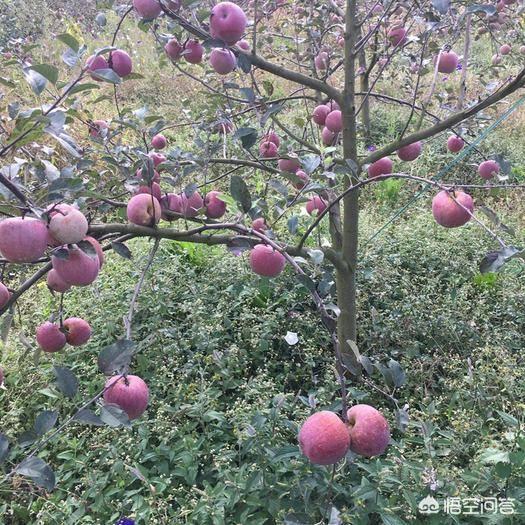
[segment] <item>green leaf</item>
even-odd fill
[[[509,453],[505,451],[499,449],[493,448],[488,448],[483,450],[479,457],[479,461],[484,464],[494,464],[500,462],[505,463],[509,463]]]
[[[4,77],[1,77],[0,75],[0,84],[10,88],[15,88],[16,86],[16,84],[12,81]]]
[[[70,96],[80,92],[93,90],[96,89],[100,89],[100,86],[97,84],[91,83],[88,83],[84,84],[77,84],[69,91],[68,96]]]
[[[29,84],[31,88],[36,95],[40,95],[46,87],[47,83],[47,79],[42,75],[36,71],[32,70],[29,68],[24,68],[23,70],[24,76],[26,80]]]
[[[78,390],[78,380],[74,373],[70,369],[66,367],[54,366],[54,373],[56,377],[56,382],[59,389],[65,396],[71,399],[75,396]]]
[[[45,410],[39,414],[36,418],[34,425],[34,430],[37,435],[42,436],[46,433],[53,428],[58,418],[58,412]]]
[[[126,371],[134,354],[135,347],[133,342],[129,340],[124,339],[118,341],[113,344],[108,346],[101,350],[98,357],[98,366],[100,371],[106,375],[110,375]]]
[[[92,77],[112,84],[117,85],[121,83],[122,81],[121,77],[115,73],[112,69],[106,68],[108,69],[98,69],[92,72],[91,73]]]
[[[129,427],[131,426],[128,415],[121,408],[116,405],[111,404],[107,404],[102,407],[101,411],[100,418],[106,425],[116,428],[121,427]]]
[[[41,64],[37,65],[33,65],[28,69],[35,71],[45,78],[54,85],[58,81],[59,70],[55,66],[48,64]]]
[[[242,210],[247,213],[251,209],[252,205],[251,197],[250,192],[243,178],[239,176],[235,175],[231,177],[230,186],[230,192],[232,196],[240,205]]]
[[[407,525],[407,522],[396,516],[392,514],[382,513],[380,513],[380,515],[384,525]]]
[[[78,41],[71,35],[67,33],[59,34],[56,38],[60,41],[67,45],[70,48],[76,53],[79,51],[80,45]]]
[[[498,251],[489,251],[479,264],[479,269],[482,274],[496,272],[508,261],[516,257],[524,257],[524,250],[521,249],[514,246],[508,246]]]
[[[53,490],[55,486],[55,476],[53,471],[46,462],[37,457],[26,458],[16,469],[16,472],[21,475],[32,479],[35,484],[44,488],[49,491]]]
[[[519,427],[519,423],[518,419],[511,415],[505,412],[499,410],[495,410],[500,416],[504,423],[510,426]]]
[[[246,54],[242,53],[239,53],[237,57],[237,64],[240,69],[245,73],[249,73],[251,70],[251,63],[250,56]]]

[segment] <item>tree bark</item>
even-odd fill
[[[337,327],[341,350],[346,365],[354,376],[360,376],[360,366],[348,343],[357,339],[356,279],[358,248],[359,190],[346,195],[343,200],[343,214],[342,257],[345,264],[336,272],[337,299],[340,310]],[[351,171],[345,180],[345,189],[357,181],[358,171],[355,94],[356,90],[355,79],[355,46],[358,29],[357,24],[356,0],[347,0],[345,20],[345,70],[344,89],[341,102],[343,117],[343,152],[344,158]]]

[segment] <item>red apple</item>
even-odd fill
[[[368,457],[375,456],[383,454],[387,447],[390,440],[390,431],[388,423],[383,415],[378,410],[371,406],[364,404],[359,404],[351,407],[347,412],[350,438],[350,448],[354,453]]]
[[[488,180],[492,178],[499,173],[500,169],[499,165],[496,161],[492,160],[488,160],[481,163],[478,167],[478,173],[483,179]]]
[[[164,149],[167,145],[167,140],[165,136],[159,133],[154,136],[151,141],[151,146],[155,149],[159,150],[160,149]]]
[[[251,250],[249,258],[250,266],[251,268],[256,274],[267,277],[275,277],[281,273],[285,267],[286,261],[285,257],[279,252],[275,250],[270,246],[262,244],[258,244]]]
[[[403,161],[412,161],[418,158],[422,151],[422,142],[418,141],[411,144],[401,147],[397,152],[398,158]]]
[[[185,193],[180,194],[181,204],[181,213],[185,218],[195,217],[198,215],[204,206],[204,202],[201,196],[198,192],[194,192],[190,197],[187,197]]]
[[[433,198],[432,205],[432,213],[437,223],[447,228],[458,227],[467,223],[471,218],[471,214],[474,208],[473,201],[471,196],[461,191],[449,192],[442,190]]]
[[[237,62],[235,55],[228,49],[215,48],[212,51],[209,58],[211,65],[215,72],[221,75],[225,75],[232,72],[236,68]]]
[[[92,331],[91,326],[83,319],[75,317],[71,317],[63,321],[64,328],[66,331],[65,335],[67,343],[73,346],[80,346],[86,343],[89,339],[91,335]]]
[[[459,57],[455,52],[451,51],[444,51],[439,55],[438,70],[441,73],[449,74],[455,71],[459,62]]]
[[[125,77],[132,73],[132,62],[131,58],[128,53],[122,50],[115,50],[110,53],[109,60],[109,65],[112,70],[120,77]]]
[[[148,20],[153,19],[160,15],[162,11],[161,5],[158,0],[133,0],[133,6],[140,17]]]
[[[289,159],[283,158],[278,161],[278,167],[280,171],[282,171],[290,173],[295,173],[301,166],[300,161],[296,158],[291,158]]]
[[[66,336],[60,329],[59,325],[48,321],[42,324],[37,328],[36,335],[36,339],[39,346],[44,352],[54,353],[60,350],[66,345]]]
[[[318,215],[323,212],[327,208],[327,204],[322,198],[318,196],[313,196],[306,204],[306,210],[309,215]]]
[[[52,290],[59,293],[63,293],[68,291],[72,286],[65,282],[53,268],[47,273],[47,286]]]
[[[130,420],[136,419],[142,415],[147,408],[149,397],[149,390],[146,384],[140,377],[133,375],[128,375],[118,379],[114,376],[108,379],[105,385],[106,389],[103,396],[106,403],[110,404],[114,404],[120,407],[128,416]]]
[[[48,230],[46,226],[42,221],[30,218],[23,218],[17,217],[5,219],[0,222],[0,251],[5,259],[11,262],[16,263],[33,262],[39,259],[44,255],[48,242]]]
[[[72,206],[65,204],[51,205],[47,210],[50,218],[49,223],[49,234],[60,244],[71,244],[79,242],[86,236],[88,229],[88,223],[86,217],[77,209]]]
[[[251,227],[252,229],[259,232],[259,233],[263,233],[267,230],[269,229],[269,228],[265,222],[264,218],[261,217],[254,220]]]
[[[334,110],[329,113],[326,118],[325,123],[326,128],[327,128],[334,133],[338,133],[342,131],[343,127],[342,112],[339,110]]]
[[[134,224],[144,226],[152,226],[160,221],[161,215],[161,209],[159,201],[153,196],[147,193],[139,193],[132,197],[127,204],[127,217],[128,221]]]
[[[6,286],[2,283],[0,283],[0,308],[3,308],[8,302],[11,297],[11,293]]]
[[[183,56],[186,61],[192,64],[197,64],[202,62],[204,52],[204,48],[198,41],[194,40],[189,40],[184,47]]]
[[[227,207],[226,203],[220,199],[221,192],[213,190],[208,193],[205,198],[205,213],[208,218],[213,219],[217,219],[222,217],[226,213]]]
[[[376,177],[381,175],[390,174],[392,173],[393,163],[389,157],[384,157],[369,165],[368,169],[368,173],[369,177]]]
[[[448,138],[447,143],[447,148],[450,152],[455,153],[456,153],[462,150],[464,146],[464,142],[462,138],[456,135],[453,135]]]
[[[164,50],[171,60],[176,61],[181,57],[184,50],[183,46],[179,42],[177,39],[173,38],[168,41],[164,47]]]
[[[66,251],[68,251],[68,258],[62,258],[55,255],[51,257],[52,266],[62,281],[69,285],[80,286],[86,286],[92,283],[98,275],[100,266],[98,255],[90,256],[78,248],[71,248]]]
[[[259,147],[259,152],[262,158],[273,158],[277,156],[278,154],[278,147],[272,142],[267,141],[269,142],[262,142]]]
[[[210,33],[213,38],[222,40],[229,45],[233,45],[240,40],[245,30],[247,22],[246,16],[243,10],[237,5],[231,2],[221,2],[212,9],[210,17]]]
[[[322,104],[315,107],[312,115],[312,119],[317,125],[321,126],[325,125],[326,118],[331,111],[331,108],[327,105]]]
[[[328,411],[320,411],[310,416],[303,424],[300,429],[298,438],[301,451],[312,463],[320,465],[329,465],[334,464],[341,460],[346,454],[350,446],[350,435],[347,427],[336,413]]]

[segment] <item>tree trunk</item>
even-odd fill
[[[360,366],[348,343],[357,339],[356,278],[358,247],[358,225],[359,211],[358,207],[359,195],[358,190],[348,194],[343,201],[343,217],[342,246],[341,253],[346,267],[337,269],[336,280],[338,305],[340,309],[340,315],[338,319],[338,336],[342,353],[346,364],[352,374],[356,376],[360,375]],[[356,24],[356,0],[347,0],[345,27],[345,81],[342,99],[343,125],[343,154],[351,172],[345,179],[345,189],[349,187],[358,175],[357,140],[355,96],[355,57],[354,52],[358,28]]]

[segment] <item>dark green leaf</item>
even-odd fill
[[[233,136],[234,140],[240,140],[242,145],[244,149],[250,149],[257,141],[257,129],[249,127],[244,127],[238,129]]]
[[[98,367],[101,372],[107,375],[111,375],[115,373],[121,373],[127,370],[134,353],[134,342],[124,339],[118,341],[113,344],[106,347],[99,353],[98,360]]]
[[[2,463],[6,458],[8,454],[9,448],[9,442],[6,436],[5,435],[0,433],[0,463]]]
[[[28,431],[26,431],[21,434],[18,438],[18,442],[21,447],[25,447],[30,445],[34,443],[37,439],[38,437],[36,433],[32,430]]]
[[[69,91],[68,96],[71,96],[77,93],[85,91],[88,91],[96,89],[100,89],[100,85],[92,83],[87,83],[85,84],[77,84]]]
[[[111,242],[111,246],[112,248],[117,254],[126,259],[132,259],[132,253],[130,250],[124,243],[120,242]]]
[[[494,15],[497,11],[496,6],[492,5],[473,4],[473,5],[467,7],[465,14],[470,13],[482,12],[489,16]]]
[[[242,210],[247,213],[251,208],[252,204],[250,192],[243,178],[239,176],[235,175],[231,177],[230,188],[230,193],[237,203],[238,202]]]
[[[388,366],[391,372],[391,375],[394,386],[397,388],[401,387],[405,383],[406,379],[406,375],[398,362],[392,359],[389,362]]]
[[[496,272],[508,261],[516,257],[524,257],[524,251],[514,246],[509,246],[497,251],[488,252],[479,265],[479,269],[482,274],[487,273]]]
[[[52,429],[56,422],[58,418],[58,412],[45,410],[38,415],[35,420],[34,427],[35,433],[40,436],[45,434]]]
[[[101,418],[97,415],[91,410],[86,408],[81,410],[74,416],[74,420],[80,423],[88,424],[98,426],[103,426],[104,424]]]
[[[240,69],[245,73],[249,73],[251,70],[251,61],[249,55],[243,53],[239,53],[237,57],[237,64]]]
[[[446,14],[448,11],[450,7],[450,0],[432,0],[432,4],[435,9],[441,14]]]
[[[53,490],[55,486],[55,477],[54,473],[47,463],[37,457],[26,458],[16,469],[16,472],[33,480],[35,484],[44,488],[49,491]]]
[[[297,232],[299,221],[299,217],[297,216],[293,216],[288,219],[287,224],[288,229],[291,234],[295,234]]]
[[[54,366],[54,373],[56,377],[56,382],[59,389],[64,395],[71,399],[75,396],[78,390],[78,380],[75,375],[70,369],[66,367]]]
[[[100,418],[105,424],[111,427],[120,427],[122,426],[127,427],[131,426],[128,415],[121,408],[116,405],[111,404],[107,404],[102,407],[101,411]]]
[[[306,155],[308,156],[301,157],[300,160],[305,172],[311,174],[318,168],[321,162],[321,158],[317,155]]]

